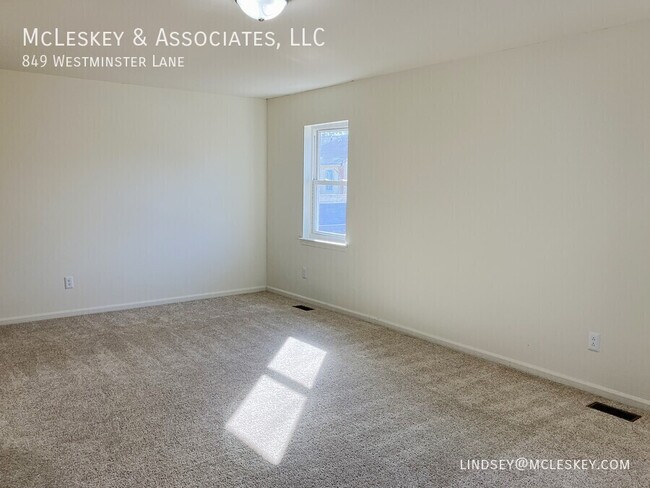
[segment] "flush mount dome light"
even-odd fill
[[[254,19],[261,21],[270,20],[280,15],[286,6],[288,0],[235,0],[245,14]]]

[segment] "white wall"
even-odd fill
[[[581,36],[272,100],[268,104],[268,286],[344,308],[513,361],[631,402],[650,406],[650,55],[650,23],[645,22]],[[350,119],[349,248],[343,252],[300,244],[304,124]],[[602,353],[587,352],[587,334],[591,330],[602,333]],[[301,266],[308,266],[309,280],[301,280]]]
[[[0,70],[0,324],[37,315],[229,291],[266,286],[266,257],[266,101],[87,81]],[[74,275],[77,287],[69,292],[63,289],[63,276]]]

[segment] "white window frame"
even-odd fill
[[[316,189],[319,185],[348,186],[348,179],[335,181],[318,179],[318,131],[335,130],[349,130],[349,120],[317,124],[305,126],[304,137],[304,178],[303,201],[303,229],[302,240],[321,242],[339,245],[347,245],[348,232],[346,227],[346,235],[318,231],[316,227],[318,220],[318,211]],[[346,205],[346,224],[347,222],[347,203]]]

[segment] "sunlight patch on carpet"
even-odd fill
[[[307,388],[312,388],[327,353],[320,349],[291,337],[290,337],[269,364],[268,368],[298,383]]]
[[[308,389],[312,389],[327,352],[290,336],[267,367],[279,376],[275,379],[263,374],[243,402],[226,424],[226,430],[233,434],[267,461],[275,465],[280,464],[288,447],[308,397],[280,381],[285,378]]]

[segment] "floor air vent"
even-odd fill
[[[641,418],[641,416],[619,409],[599,402],[595,402],[587,406],[590,407],[589,408],[615,416],[630,422],[633,422]]]
[[[293,307],[304,311],[310,311],[314,310],[313,308],[303,305],[297,305]]]

